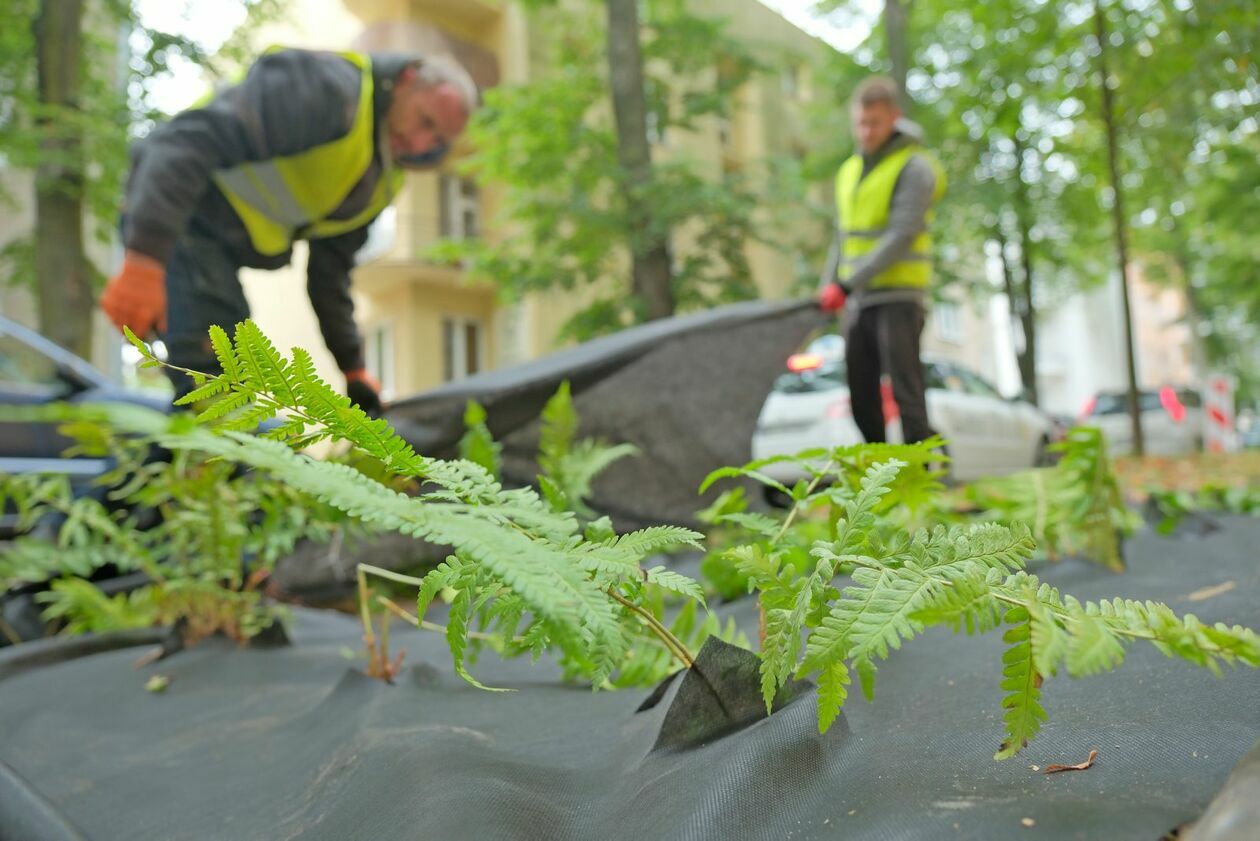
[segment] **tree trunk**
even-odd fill
[[[1030,213],[1031,211],[1027,185],[1022,176],[1024,146],[1017,136],[1015,140],[1016,160],[1015,185],[1016,219],[1019,230],[1022,274],[1021,307],[1019,314],[1024,337],[1024,351],[1019,358],[1020,374],[1032,405],[1038,405],[1039,398],[1036,373],[1036,312],[1034,302],[1033,266]]]
[[[1108,39],[1104,9],[1096,2],[1094,16],[1096,37],[1099,49],[1099,63],[1102,93],[1102,114],[1106,129],[1109,170],[1114,196],[1112,205],[1114,230],[1121,283],[1127,358],[1128,398],[1134,454],[1142,456],[1145,451],[1138,399],[1133,321],[1127,276],[1128,257],[1123,188],[1119,170],[1117,133],[1114,115],[1114,106],[1107,59]]]
[[[607,0],[608,24],[608,53],[611,88],[617,135],[619,161],[625,175],[624,184],[630,227],[633,293],[643,303],[645,319],[650,320],[671,316],[675,309],[667,238],[668,232],[657,229],[646,193],[652,179],[650,147],[647,135],[646,105],[637,0]]]
[[[909,99],[906,86],[909,63],[908,28],[908,11],[911,0],[885,0],[882,17],[887,51],[892,68],[891,76],[897,83],[903,94],[903,106],[909,107]]]
[[[85,253],[83,237],[83,175],[82,142],[72,119],[67,119],[78,108],[82,32],[83,0],[42,0],[33,28],[36,41],[39,101],[53,112],[39,119],[41,165],[36,170],[35,195],[36,205],[34,241],[38,307],[41,333],[83,357],[90,355],[92,319],[94,304],[90,267]]]
[[[1024,313],[1031,307],[1024,298],[1026,290],[1017,288],[1014,281],[1014,275],[1007,253],[1007,240],[999,222],[993,233],[999,244],[1004,291],[1007,296],[1011,315],[1019,320],[1024,337],[1023,347],[1013,347],[1015,354],[1023,388],[1030,401],[1037,405],[1036,381],[1034,357],[1030,354]]]

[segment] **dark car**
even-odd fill
[[[35,473],[68,475],[78,492],[85,492],[93,486],[93,481],[113,466],[109,459],[82,457],[66,458],[63,452],[75,442],[58,432],[58,423],[3,420],[4,408],[36,406],[60,402],[75,404],[104,403],[128,403],[167,412],[171,410],[170,397],[121,387],[109,381],[105,375],[77,356],[31,330],[0,316],[0,473],[15,474]],[[0,538],[12,530],[12,518],[0,511]]]

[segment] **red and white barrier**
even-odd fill
[[[1208,376],[1207,386],[1203,394],[1204,402],[1204,447],[1210,452],[1232,452],[1238,450],[1238,438],[1235,426],[1235,412],[1234,403],[1235,381],[1230,375],[1217,374]]]

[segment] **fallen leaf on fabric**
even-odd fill
[[[1186,598],[1191,601],[1203,601],[1233,590],[1236,586],[1236,582],[1231,580],[1218,585],[1202,588],[1191,593]]]
[[[1048,765],[1042,773],[1047,774],[1068,771],[1081,771],[1090,768],[1098,755],[1098,750],[1091,750],[1087,758],[1084,762],[1074,765],[1054,764]]]

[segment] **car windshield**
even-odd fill
[[[1098,396],[1090,415],[1106,415],[1123,414],[1128,412],[1127,395],[1122,393],[1103,393]],[[1162,409],[1158,393],[1145,391],[1138,394],[1140,411],[1152,411]]]
[[[842,362],[826,362],[823,366],[798,372],[791,372],[781,375],[774,384],[773,391],[778,393],[791,394],[818,392],[847,386],[847,373]]]

